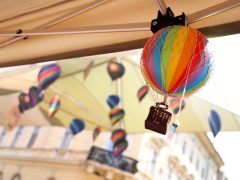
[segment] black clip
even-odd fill
[[[157,19],[152,20],[151,25],[151,30],[154,34],[155,33],[159,30],[166,27],[176,25],[181,25],[185,26],[185,15],[186,14],[182,13],[183,14],[175,17],[174,18],[174,14],[170,8],[168,6],[167,10],[166,15],[161,15],[163,14],[159,11],[158,10],[158,15]]]

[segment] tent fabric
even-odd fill
[[[112,29],[118,29],[122,27],[141,28],[145,30],[138,30],[130,32],[111,32],[97,33],[91,32],[80,34],[56,35],[28,36],[24,38],[17,35],[11,36],[0,36],[0,67],[7,66],[33,63],[46,61],[63,59],[114,52],[139,48],[142,48],[147,38],[151,37],[150,24],[151,20],[156,18],[158,7],[155,0],[130,0],[126,1],[120,0],[71,0],[67,1],[61,0],[45,0],[41,1],[29,0],[18,0],[16,1],[0,1],[0,8],[1,12],[0,19],[0,32],[10,32],[15,33],[21,28],[22,33],[33,30],[46,31],[56,31]],[[211,36],[227,35],[240,32],[239,24],[240,20],[239,13],[240,8],[239,6],[194,23],[189,25],[203,31],[204,34]],[[166,0],[166,5],[172,8],[175,15],[179,15],[183,12],[190,17],[199,11],[226,2],[223,0],[214,0],[210,1],[206,0],[201,1],[195,0],[190,1],[176,0]],[[235,0],[231,0],[231,2],[238,2]]]
[[[70,60],[59,61],[58,63],[61,67],[62,71],[60,78],[49,87],[45,92],[44,101],[39,104],[41,112],[40,117],[44,117],[45,121],[53,125],[69,127],[71,120],[75,118],[79,118],[85,121],[87,129],[93,129],[98,126],[100,126],[109,131],[120,127],[125,128],[128,133],[138,133],[147,131],[144,127],[144,122],[147,116],[150,106],[154,105],[155,102],[149,93],[141,102],[138,101],[137,92],[140,87],[145,84],[140,71],[139,65],[135,62],[127,58],[121,57],[116,59],[114,56],[109,56],[78,58]],[[221,131],[235,131],[240,130],[240,117],[237,115],[217,106],[196,97],[191,97],[186,100],[186,107],[182,110],[179,118],[181,124],[178,128],[178,132],[203,132],[210,131],[208,120],[209,113],[211,109],[216,110],[220,115],[222,119],[222,126]],[[121,102],[120,106],[125,110],[124,122],[112,127],[111,122],[108,116],[111,109],[106,102],[109,95],[116,94],[121,94]],[[107,65],[109,61],[114,59],[114,58],[125,66],[125,74],[119,81],[112,81],[107,72]],[[57,94],[60,96],[61,104],[59,111],[55,115],[53,119],[48,119],[47,114],[51,98]],[[24,89],[28,89],[33,84],[37,81],[37,74],[40,68],[40,67],[36,65],[34,77],[32,74],[32,79]],[[92,59],[94,62],[92,68],[85,81],[83,70]],[[32,118],[32,123],[38,124],[38,120],[35,114]],[[15,71],[15,76],[7,76],[6,79],[18,79]],[[33,67],[29,67],[29,71],[34,71]],[[25,77],[28,80],[29,78],[26,72]],[[30,113],[32,109],[25,112]],[[174,115],[172,121],[177,117]],[[20,77],[24,81],[24,76]],[[15,104],[16,106],[17,98],[16,96]],[[1,78],[0,80],[0,89],[1,87]],[[12,84],[10,80],[8,84]],[[7,87],[6,83],[3,87]],[[2,112],[8,112],[7,110]]]

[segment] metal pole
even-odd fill
[[[88,4],[85,6],[84,7],[82,6],[76,8],[73,11],[59,17],[55,18],[55,19],[45,23],[41,25],[34,28],[33,30],[40,29],[42,29],[50,27],[58,23],[60,23],[75,16],[90,10],[109,1],[111,0],[97,0],[93,2]],[[14,34],[13,37],[7,40],[0,42],[0,48],[8,45],[23,39],[27,37],[27,35],[23,36],[16,36],[16,34]]]
[[[15,32],[9,31],[0,31],[0,36],[14,36],[18,38],[22,38],[27,36],[31,36],[50,35],[59,35],[76,34],[80,34],[99,33],[103,33],[122,32],[130,32],[145,31],[149,31],[150,29],[150,25],[149,21],[144,23],[124,24],[111,25],[105,26],[85,27],[78,28],[58,29],[59,30],[37,29],[23,31],[21,34],[16,34]]]
[[[164,0],[156,0],[157,5],[161,13],[164,15],[166,14],[167,7]]]
[[[215,15],[226,11],[236,7],[240,6],[240,1],[238,0],[228,0],[221,3],[208,8],[202,10],[187,16],[187,20],[188,24],[190,24],[201,20]]]

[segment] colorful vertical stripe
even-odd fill
[[[211,65],[211,57],[207,47],[208,40],[199,32],[189,27],[181,26],[171,26],[160,30],[156,33],[147,41],[145,45],[142,53],[141,64],[141,69],[143,76],[150,87],[151,87],[160,94],[175,97],[186,97],[192,94],[205,84],[209,76]],[[186,89],[184,94],[183,96],[184,89]]]

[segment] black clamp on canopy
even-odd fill
[[[151,25],[151,30],[154,34],[155,33],[159,30],[166,27],[176,25],[181,25],[185,26],[185,15],[183,12],[182,15],[174,17],[174,14],[170,8],[168,6],[167,10],[166,15],[161,15],[163,14],[159,11],[158,10],[158,15],[157,19],[152,20]]]

